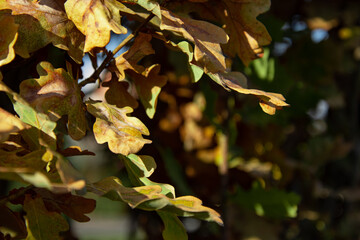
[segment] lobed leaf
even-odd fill
[[[101,102],[96,102],[91,100],[86,103],[88,111],[94,116],[96,117],[96,121],[93,127],[94,134],[97,142],[101,144],[107,142],[108,142],[109,148],[112,152],[127,155],[131,153],[135,153],[141,149],[144,144],[151,143],[151,141],[142,137],[142,135],[149,135],[149,132],[145,125],[137,118],[126,116],[133,111],[131,107],[117,108],[116,106]]]
[[[134,82],[137,90],[137,92],[141,102],[142,103],[149,118],[153,118],[156,110],[158,96],[159,96],[161,89],[167,82],[167,77],[159,75],[160,69],[160,64],[155,64],[150,67],[145,69],[145,70],[142,74],[138,74],[131,72],[129,74]]]
[[[18,118],[12,114],[0,108],[0,142],[2,142],[8,139],[8,138],[11,133],[15,133],[28,128],[30,127]]]
[[[66,231],[70,228],[67,222],[58,212],[51,212],[47,210],[41,197],[37,197],[33,200],[30,195],[26,194],[23,207],[26,214],[26,218],[28,233],[27,239],[31,240],[46,239],[51,239],[58,240],[62,239],[59,235],[60,232]]]
[[[114,177],[109,177],[88,187],[88,190],[101,196],[110,194],[112,200],[121,200],[127,203],[132,207],[149,211],[162,210],[167,212],[174,213],[179,216],[194,217],[208,221],[214,221],[221,225],[223,224],[219,214],[212,209],[202,206],[202,201],[199,199],[192,196],[186,196],[175,198],[170,198],[162,194],[161,195],[162,188],[158,185],[136,187],[132,188],[124,187],[118,178]],[[113,194],[109,193],[113,191]]]
[[[20,85],[20,95],[26,100],[38,111],[47,114],[51,120],[56,121],[65,115],[68,116],[68,133],[73,139],[78,140],[85,136],[87,123],[86,122],[85,113],[80,89],[70,73],[61,68],[55,69],[49,62],[42,62],[37,65],[37,70],[40,76],[38,79],[30,79],[23,81]]]
[[[285,98],[281,94],[266,92],[260,90],[254,89],[246,89],[246,77],[242,73],[238,72],[223,72],[225,73],[208,74],[212,79],[225,88],[229,88],[243,94],[249,94],[257,96],[260,100],[260,105],[264,112],[269,113],[267,114],[273,115],[277,109],[281,109],[285,106],[290,106],[285,102]]]
[[[15,45],[15,49],[16,53],[25,58],[29,57],[29,54],[36,51],[50,43],[57,47],[68,51],[69,55],[78,63],[82,63],[83,52],[84,36],[77,30],[75,26],[68,18],[65,12],[63,4],[64,1],[50,0],[41,0],[37,1],[25,0],[3,0],[0,4],[0,10],[5,9],[11,9],[17,24],[19,24],[19,37]]]
[[[65,8],[68,18],[73,21],[76,26],[86,37],[85,42],[84,51],[88,52],[95,47],[103,47],[107,45],[110,39],[110,31],[119,34],[126,34],[127,29],[120,24],[120,9],[125,8],[125,6],[116,0],[67,0],[65,4]]]
[[[12,61],[15,57],[15,53],[14,46],[16,41],[18,37],[18,33],[17,32],[19,25],[14,22],[14,18],[13,17],[9,15],[4,13],[0,13],[0,40],[1,38],[0,47],[0,66],[7,64]]]
[[[186,39],[194,43],[195,47],[194,52],[194,58],[203,69],[204,69],[205,73],[210,72],[215,73],[221,71],[221,72],[226,70],[225,56],[223,55],[220,44],[224,44],[228,42],[228,37],[224,30],[208,22],[193,19],[185,17],[180,17],[166,9],[162,8],[161,10],[162,18],[160,26],[160,29],[166,30],[180,34]]]

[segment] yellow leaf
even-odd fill
[[[28,125],[23,122],[18,118],[11,114],[1,108],[0,109],[0,142],[6,141],[8,137],[11,133],[15,133],[29,127]]]
[[[161,9],[162,19],[160,27],[163,30],[168,30],[180,34],[186,39],[194,43],[195,44],[194,57],[200,66],[203,67],[205,72],[210,72],[215,73],[221,71],[225,71],[226,67],[225,61],[225,57],[222,52],[220,44],[226,44],[229,38],[224,30],[208,22],[196,20],[190,18],[177,16],[177,15],[163,8]]]
[[[257,96],[260,100],[260,105],[264,112],[269,113],[267,114],[273,115],[277,109],[281,109],[285,106],[290,106],[285,102],[285,98],[281,94],[273,93],[255,89],[246,89],[246,77],[242,73],[238,72],[225,72],[223,73],[209,74],[210,77],[225,88],[229,88],[243,94],[249,94]]]
[[[68,0],[65,4],[65,9],[69,19],[73,21],[77,28],[86,36],[85,43],[84,51],[88,52],[95,47],[103,47],[107,45],[110,39],[110,31],[119,34],[125,34],[128,30],[120,24],[120,10],[124,6],[116,0]]]
[[[96,102],[91,100],[86,103],[88,111],[94,116],[96,117],[96,121],[93,127],[94,134],[97,142],[100,144],[108,142],[109,148],[112,152],[127,155],[135,153],[141,149],[144,144],[151,143],[151,141],[142,137],[142,135],[149,135],[149,132],[145,125],[137,118],[126,116],[133,111],[131,107],[117,108],[116,106],[101,102]]]
[[[9,15],[2,13],[0,16],[0,66],[2,66],[12,61],[15,57],[15,53],[14,46],[18,36],[17,30],[19,25],[15,23],[13,17]]]

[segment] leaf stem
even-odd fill
[[[118,52],[134,38],[138,33],[155,15],[152,12],[139,26],[122,41],[113,51],[109,51],[105,59],[102,63],[95,71],[92,75],[83,81],[79,83],[80,88],[81,88],[87,84],[91,83],[95,83],[96,81],[99,77],[101,73],[106,67],[113,59],[114,55]]]

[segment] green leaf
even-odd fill
[[[37,112],[35,109],[31,107],[29,103],[23,99],[20,95],[16,93],[9,88],[0,80],[0,91],[3,91],[7,93],[11,96],[11,100],[13,101],[14,109],[20,117],[20,120],[38,129],[46,134],[54,140],[56,137],[54,132],[55,126],[56,128],[56,123],[50,120],[48,116],[42,113]],[[32,136],[38,140],[39,136]]]
[[[127,29],[120,24],[120,9],[124,8],[123,4],[115,0],[68,0],[65,4],[65,8],[68,18],[73,21],[76,26],[86,37],[85,41],[84,52],[88,52],[95,47],[105,47],[109,43],[110,37],[110,31],[119,34],[126,34]]]
[[[0,47],[0,66],[7,64],[12,61],[15,57],[15,53],[14,46],[16,41],[18,37],[18,33],[17,32],[19,25],[14,22],[14,17],[10,16],[5,13],[0,12],[0,40],[1,38]]]
[[[47,114],[51,120],[56,121],[63,116],[68,116],[68,130],[69,134],[73,139],[78,140],[85,136],[87,123],[85,116],[84,105],[82,101],[81,91],[72,75],[61,68],[55,69],[49,62],[42,62],[37,65],[37,70],[40,76],[38,79],[30,79],[23,81],[20,85],[20,95],[26,100],[38,111]]]
[[[96,117],[96,121],[93,127],[94,134],[97,142],[101,144],[107,142],[108,142],[109,148],[112,152],[127,155],[131,153],[135,153],[141,149],[144,144],[151,143],[151,141],[142,137],[142,135],[149,135],[149,132],[145,125],[137,118],[126,116],[133,111],[130,107],[118,108],[116,106],[101,102],[96,102],[90,99],[86,104],[89,112]]]
[[[51,212],[47,210],[42,199],[39,197],[32,199],[30,195],[26,194],[24,202],[24,210],[26,213],[26,217],[28,233],[27,240],[45,240],[52,239],[57,240],[57,239],[61,240],[62,239],[59,235],[60,232],[66,231],[70,228],[67,222],[58,212]]]
[[[164,223],[165,227],[162,234],[164,240],[187,240],[188,238],[186,231],[182,223],[175,214],[172,214],[167,212],[161,211],[157,211],[158,214],[161,218]]]
[[[293,218],[297,216],[297,206],[300,202],[300,196],[294,193],[288,193],[281,190],[273,189],[267,191],[261,187],[259,183],[255,183],[250,191],[245,191],[239,188],[235,197],[234,201],[244,207],[251,209],[255,211],[257,215],[269,217],[274,218],[280,218],[289,217]]]
[[[57,47],[68,51],[68,54],[78,63],[82,63],[84,36],[76,28],[74,24],[68,19],[63,6],[56,0],[41,0],[37,1],[23,0],[19,0],[15,1],[11,0],[1,0],[0,9],[11,9],[17,24],[19,24],[19,36],[15,46],[16,53],[25,58],[30,57],[29,53],[36,51],[50,43]]]

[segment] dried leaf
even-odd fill
[[[215,1],[217,5],[211,5],[215,20],[220,21],[224,24],[224,29],[230,38],[229,43],[223,46],[224,52],[233,58],[237,54],[244,64],[247,65],[253,60],[259,57],[262,52],[262,46],[270,44],[271,38],[264,25],[256,19],[258,15],[268,11],[270,7],[270,0],[247,1],[241,0],[223,0],[219,1]],[[214,3],[210,2],[209,5]]]
[[[57,240],[57,239],[61,240],[62,239],[59,235],[60,232],[66,231],[70,228],[67,222],[59,213],[53,212],[48,211],[45,206],[43,200],[39,197],[32,199],[30,195],[26,194],[23,208],[26,213],[26,219],[27,223],[28,233],[27,239],[35,239],[33,240],[42,239],[52,239]]]
[[[82,63],[84,37],[76,28],[74,24],[68,19],[63,6],[56,0],[41,0],[37,1],[23,0],[3,0],[0,5],[0,9],[11,9],[14,16],[15,14],[15,22],[19,24],[19,38],[15,45],[15,52],[23,57],[29,57],[29,53],[33,52],[45,46],[50,43],[57,47],[68,51],[69,55],[78,63]]]
[[[110,31],[119,34],[125,34],[128,30],[120,24],[120,9],[124,8],[123,4],[115,0],[68,0],[65,4],[65,9],[69,19],[73,21],[76,26],[86,37],[84,51],[88,52],[95,47],[103,47],[107,45],[110,39]]]
[[[108,142],[109,148],[112,152],[127,155],[131,153],[135,153],[141,149],[144,144],[151,143],[151,141],[143,138],[142,135],[149,135],[149,132],[145,125],[137,118],[126,116],[133,111],[131,107],[117,108],[116,106],[101,102],[96,102],[91,100],[86,103],[89,112],[97,118],[93,128],[96,140],[100,144]]]
[[[50,63],[46,62],[42,62],[38,64],[37,68],[40,78],[36,79],[30,79],[23,81],[20,85],[20,95],[31,104],[34,108],[40,112],[45,113],[49,116],[51,120],[56,121],[64,115],[68,115],[68,130],[69,134],[73,139],[78,140],[84,136],[86,132],[86,121],[84,108],[80,89],[71,75],[63,69],[54,69]]]
[[[290,106],[285,102],[285,98],[281,94],[266,92],[260,90],[254,89],[246,89],[246,77],[242,73],[238,72],[226,72],[224,73],[208,74],[212,79],[221,85],[225,88],[229,88],[243,94],[249,94],[257,96],[260,100],[260,105],[264,112],[269,113],[267,114],[273,115],[277,109],[281,109],[285,106]]]
[[[160,64],[155,64],[145,70],[142,75],[134,73],[129,72],[129,75],[135,83],[138,95],[146,111],[146,114],[152,119],[156,110],[157,100],[160,93],[161,89],[167,82],[167,77],[159,75],[160,69]]]
[[[194,57],[198,64],[203,68],[206,73],[209,72],[215,73],[221,71],[225,71],[226,67],[225,61],[225,57],[222,52],[220,44],[224,44],[228,42],[228,37],[224,30],[219,27],[208,22],[196,20],[189,18],[177,16],[177,15],[165,9],[161,9],[162,19],[160,27],[163,30],[168,30],[182,35],[186,39],[195,44]]]
[[[15,23],[13,17],[4,13],[0,13],[0,40],[1,38],[0,47],[0,66],[7,64],[12,61],[15,57],[15,53],[14,46],[16,41],[18,37],[18,33],[17,32],[19,25]]]
[[[124,79],[125,77],[125,72],[123,71],[130,69],[140,74],[146,69],[142,66],[137,64],[142,58],[148,55],[153,54],[155,53],[150,42],[151,38],[151,35],[142,33],[138,33],[140,34],[135,38],[134,42],[128,51],[127,51],[115,59],[115,63],[120,75],[120,80]]]

